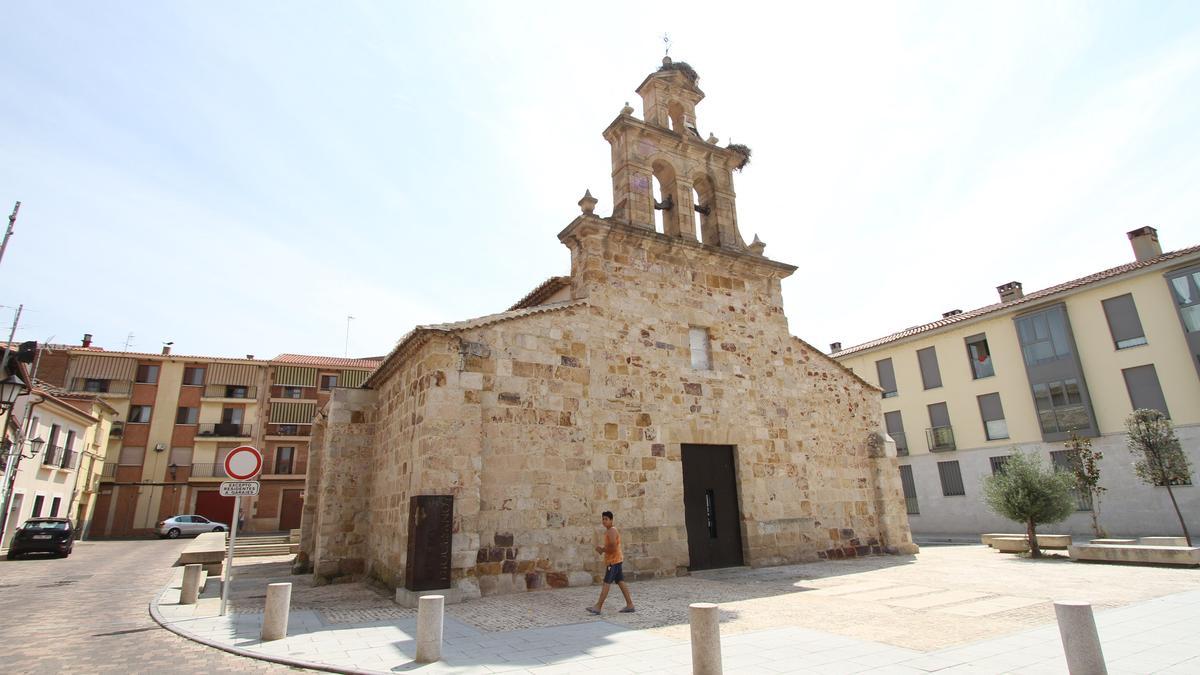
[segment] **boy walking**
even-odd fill
[[[622,568],[623,556],[619,531],[613,526],[613,513],[605,510],[602,514],[602,523],[606,530],[605,534],[604,545],[595,547],[596,553],[603,554],[606,567],[602,589],[597,604],[586,608],[589,613],[599,615],[609,592],[612,583],[616,583],[624,595],[626,606],[618,611],[622,613],[631,613],[635,611],[629,590],[625,583]]]

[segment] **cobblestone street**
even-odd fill
[[[1,670],[6,673],[89,673],[174,672],[199,673],[228,672],[305,672],[266,662],[239,657],[186,640],[159,627],[148,614],[148,603],[171,577],[171,565],[188,541],[78,541],[69,559],[31,557],[14,561],[0,560],[0,640],[4,645]]]

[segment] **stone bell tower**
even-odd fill
[[[644,121],[633,118],[633,108],[627,105],[603,133],[612,148],[614,209],[611,219],[654,231],[656,210],[663,210],[664,235],[694,241],[735,251],[745,251],[747,247],[738,229],[732,173],[748,162],[748,152],[718,146],[716,137],[702,138],[697,128],[696,106],[706,95],[697,87],[698,75],[689,65],[665,57],[661,68],[647,77],[635,91],[643,98]],[[653,179],[659,180],[662,202],[654,200]],[[700,215],[700,233],[696,232],[695,213]],[[759,245],[749,252],[760,253]]]

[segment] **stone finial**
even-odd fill
[[[593,215],[594,209],[598,202],[591,194],[590,189],[585,190],[585,194],[578,203],[584,215]]]
[[[747,248],[747,251],[753,255],[762,256],[765,248],[766,244],[760,240],[756,233],[752,242]]]
[[[673,63],[672,58],[668,56],[664,56],[662,60],[662,65],[664,66],[668,66],[672,64]]]
[[[718,144],[719,140],[714,134],[710,133],[706,141],[707,143],[712,144]]]
[[[621,115],[629,116],[633,114],[634,110],[630,105],[628,101],[626,101],[624,106],[621,111]]]

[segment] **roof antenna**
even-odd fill
[[[130,347],[133,342],[134,336],[135,338],[133,331],[127,334],[127,338],[125,342],[123,351],[129,351]]]

